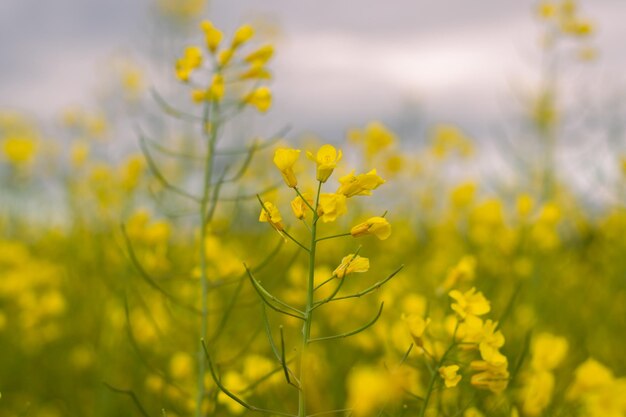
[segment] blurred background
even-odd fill
[[[256,194],[282,211],[284,226],[300,240],[311,238],[280,175],[292,167],[304,193],[315,190],[314,163],[303,156],[327,142],[344,152],[323,192],[348,207],[329,204],[328,239],[315,259],[313,279],[331,278],[322,290],[344,295],[374,287],[371,296],[316,311],[315,333],[340,334],[372,319],[383,301],[386,309],[372,329],[315,351],[310,412],[366,404],[356,416],[426,414],[423,396],[433,394],[428,416],[626,416],[626,358],[623,354],[626,310],[626,135],[623,38],[626,2],[619,0],[500,1],[352,0],[339,1],[135,0],[0,0],[0,417],[139,416],[239,415],[246,411],[219,390],[198,354],[198,341],[208,328],[217,368],[228,386],[259,406],[296,409],[298,402],[266,340],[282,324],[293,360],[298,358],[302,324],[272,311],[264,323],[259,314],[261,303],[242,266],[245,261],[272,294],[302,309],[310,262],[300,247],[278,237],[279,221],[260,212]],[[454,340],[459,317],[451,310],[449,294],[456,289],[456,299],[477,297],[490,311],[480,319],[501,357],[495,387],[476,380],[470,362],[482,358],[476,349],[453,352],[463,378],[456,389],[444,391],[436,360]],[[359,243],[372,269],[337,285],[332,272]],[[382,241],[372,237],[354,240],[346,230],[384,212],[393,232]],[[300,160],[285,169],[272,162],[279,147],[301,148]],[[203,19],[209,19],[225,34],[220,49],[211,49]],[[248,23],[256,33],[241,46],[230,42]],[[362,193],[342,193],[340,183],[367,181]],[[411,343],[427,346],[435,356],[421,355],[419,349],[402,359]],[[229,64],[214,66],[219,51],[235,54]],[[223,98],[214,92],[219,76],[228,77]],[[243,74],[260,62],[261,71],[248,79]],[[181,66],[195,71],[191,80],[180,76]],[[378,291],[377,282],[387,275],[395,278]],[[188,45],[199,45],[190,59]]]
[[[278,43],[275,65],[276,117],[289,121],[297,131],[312,129],[326,135],[342,136],[347,125],[358,125],[375,118],[394,124],[401,123],[409,104],[420,110],[418,115],[429,121],[452,120],[482,135],[509,110],[508,97],[538,78],[537,66],[541,59],[541,33],[533,16],[538,3],[531,1],[506,2],[491,0],[470,3],[447,0],[437,2],[406,0],[395,1],[391,4],[368,0],[349,0],[338,2],[301,1],[296,3],[287,1],[213,0],[199,14],[221,22],[227,33],[244,22],[262,23],[265,33]],[[101,82],[103,68],[112,56],[126,55],[141,61],[149,59],[158,47],[177,40],[176,36],[158,30],[168,22],[158,18],[159,7],[151,0],[56,0],[52,3],[29,0],[4,0],[0,6],[0,101],[1,106],[54,117],[60,108],[89,101]],[[599,52],[596,63],[589,69],[594,75],[584,81],[594,93],[613,93],[622,88],[625,55],[618,52],[625,36],[621,18],[626,14],[626,4],[619,0],[599,0],[579,5],[595,26],[593,45]],[[183,27],[178,34],[190,33],[196,27]],[[166,51],[174,58],[177,48]]]

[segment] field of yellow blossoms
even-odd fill
[[[534,17],[543,31],[542,54],[561,63],[541,69],[542,78],[518,115],[527,148],[512,149],[506,163],[517,164],[512,181],[464,175],[466,167],[482,159],[480,141],[453,124],[435,124],[418,137],[402,137],[381,120],[346,128],[345,138],[314,138],[286,128],[269,134],[255,131],[272,105],[272,57],[281,52],[246,23],[231,33],[199,14],[201,1],[161,1],[162,12],[193,30],[176,46],[178,59],[167,63],[170,89],[147,85],[140,68],[129,65],[120,69],[116,98],[106,106],[65,109],[57,125],[45,125],[31,115],[5,110],[0,115],[0,417],[129,416],[155,417],[267,415],[271,416],[612,417],[626,416],[626,160],[620,158],[623,129],[606,164],[614,164],[618,180],[601,184],[608,198],[594,206],[557,167],[565,125],[578,118],[561,105],[559,83],[573,61],[577,66],[594,59],[594,26],[573,0],[557,0],[536,5]],[[132,116],[132,141],[120,138],[119,112]]]

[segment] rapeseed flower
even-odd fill
[[[358,195],[371,195],[371,191],[377,188],[386,182],[382,178],[378,176],[376,170],[374,169],[364,174],[354,175],[354,171],[347,175],[339,179],[340,184],[341,184],[337,191],[338,194],[342,194],[349,198]]]
[[[302,196],[298,196],[291,201],[291,207],[294,214],[299,220],[303,220],[306,216],[306,213],[310,210],[309,205],[312,206],[313,204],[313,199],[310,193],[303,193]],[[303,196],[305,200],[302,199]]]
[[[278,148],[275,152],[273,162],[280,171],[287,186],[293,188],[297,186],[297,179],[295,175],[293,167],[298,159],[301,151],[300,150],[284,148]]]
[[[473,288],[466,292],[464,294],[457,290],[450,291],[449,296],[455,300],[456,302],[451,305],[452,310],[456,312],[461,319],[465,319],[468,315],[477,316],[484,315],[490,311],[490,303],[481,292],[476,292],[476,288]]]
[[[244,44],[254,36],[254,30],[251,26],[246,24],[239,27],[234,34],[231,46],[231,49],[235,49]]]
[[[184,49],[183,56],[176,61],[175,70],[177,78],[184,82],[188,82],[192,72],[200,66],[202,62],[202,53],[200,48],[196,46],[189,46]]]
[[[319,199],[318,214],[324,223],[335,221],[337,217],[341,216],[347,212],[346,198],[343,194],[329,193],[321,193]]]
[[[284,227],[282,223],[282,217],[277,207],[273,203],[269,202],[264,202],[264,203],[259,216],[259,222],[268,222],[273,228],[279,232],[279,233],[283,231]]]
[[[244,98],[244,103],[256,107],[259,112],[263,113],[267,111],[271,106],[272,102],[272,97],[270,89],[267,87],[259,87],[253,91]]]
[[[317,180],[321,182],[326,182],[342,157],[342,150],[337,151],[332,145],[324,144],[318,151],[316,155],[308,151],[306,156],[317,164]]]
[[[205,32],[206,43],[207,47],[211,53],[215,54],[223,37],[223,33],[218,29],[208,20],[205,20],[200,23],[200,28]]]
[[[369,259],[353,254],[349,254],[343,258],[340,264],[333,272],[333,276],[339,278],[343,278],[347,275],[353,273],[358,273],[367,272],[370,266]]]
[[[458,365],[451,365],[449,366],[443,366],[438,369],[439,374],[444,381],[446,387],[449,388],[454,387],[459,383],[463,376],[457,374],[460,368]]]
[[[380,240],[386,240],[391,234],[391,226],[387,220],[383,217],[373,217],[364,222],[359,224],[353,227],[350,232],[353,237],[358,237],[368,235],[373,235]]]

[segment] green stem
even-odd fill
[[[351,236],[351,232],[347,232],[345,233],[334,235],[328,236],[321,238],[317,239],[317,242],[323,241],[324,240],[336,238],[340,237]]]
[[[207,150],[205,157],[204,171],[203,192],[200,204],[200,257],[201,279],[201,312],[200,335],[201,340],[207,340],[208,316],[208,292],[209,288],[208,279],[208,261],[206,255],[206,249],[207,225],[210,220],[210,215],[208,209],[210,198],[211,185],[213,170],[215,145],[217,136],[217,123],[213,123],[209,126],[210,117],[218,112],[218,104],[215,102],[205,104],[202,125],[202,134],[208,139]],[[202,417],[202,406],[205,396],[205,387],[204,380],[206,364],[206,357],[201,345],[198,351],[198,367],[196,417]]]
[[[300,383],[298,417],[306,417],[306,382],[305,371],[306,361],[305,357],[310,338],[312,320],[312,316],[314,305],[314,275],[315,271],[316,239],[319,201],[321,190],[322,182],[319,182],[315,202],[315,207],[313,211],[313,216],[311,224],[311,241],[309,249],[309,269],[307,287],[307,292],[306,305],[304,319],[302,342],[302,347],[300,359],[300,373],[299,377]]]
[[[424,403],[420,413],[420,417],[424,417],[426,413],[427,407],[434,388],[435,383],[439,374],[438,370],[444,363],[448,355],[453,349],[457,345],[456,340],[456,336],[459,325],[458,320],[453,333],[451,344],[444,353],[441,358],[437,363],[432,373],[427,392],[424,398]]]

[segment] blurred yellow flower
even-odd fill
[[[492,364],[482,360],[480,361],[472,361],[470,364],[470,368],[475,371],[481,371],[472,376],[470,381],[473,386],[479,389],[489,390],[494,393],[498,394],[504,391],[508,385],[509,378],[508,363]]]
[[[184,50],[182,57],[176,61],[175,70],[177,78],[184,82],[188,82],[192,72],[201,65],[202,61],[202,53],[200,48],[196,46],[187,46]]]
[[[417,347],[422,348],[424,344],[423,337],[428,326],[430,322],[430,318],[425,319],[421,316],[416,314],[410,314],[406,315],[404,313],[401,317],[404,322],[409,330],[414,342]]]
[[[458,264],[449,270],[446,278],[438,290],[439,293],[450,290],[461,282],[469,282],[474,280],[477,261],[474,256],[467,255],[462,257]]]
[[[443,366],[438,369],[439,374],[444,381],[446,387],[449,388],[454,387],[459,383],[463,376],[457,374],[460,368],[458,365],[451,365],[449,366]]]
[[[538,9],[538,14],[541,18],[546,19],[548,19],[554,17],[556,13],[556,7],[554,3],[545,1],[539,4]]]
[[[259,48],[246,56],[243,60],[251,64],[258,64],[263,65],[269,61],[272,57],[274,53],[274,46],[267,44],[269,45],[264,45]]]
[[[555,381],[554,375],[550,372],[546,371],[538,371],[525,376],[523,389],[520,394],[522,401],[521,407],[525,416],[539,416],[542,412],[549,404],[553,393]]]
[[[217,59],[219,67],[224,67],[228,65],[234,55],[234,50],[229,48],[223,50],[218,53],[218,59]]]
[[[224,78],[222,74],[214,74],[212,80],[211,84],[208,91],[211,100],[219,101],[224,97],[225,89]]]
[[[267,111],[271,106],[272,102],[272,95],[270,89],[267,87],[259,87],[253,91],[244,98],[244,103],[256,107],[258,111],[263,113]]]
[[[249,68],[245,71],[238,75],[239,80],[247,80],[254,79],[259,80],[263,79],[266,80],[271,79],[271,75],[269,71],[265,68],[263,64],[255,61],[256,62],[251,63]]]
[[[231,48],[233,49],[237,48],[251,39],[254,35],[254,30],[251,26],[246,24],[239,27],[235,33],[232,42]]]
[[[37,148],[37,144],[35,139],[27,137],[19,137],[16,136],[12,137],[8,137],[2,141],[2,150],[7,160],[16,165],[31,163],[35,156]]]
[[[536,335],[533,339],[531,346],[531,355],[532,353],[531,367],[536,370],[552,371],[560,364],[567,354],[568,348],[568,344],[567,339],[544,332]]]
[[[450,291],[449,296],[457,302],[452,304],[450,308],[458,314],[461,319],[465,319],[468,315],[477,316],[484,315],[490,311],[490,303],[481,292],[476,292],[476,288],[472,288],[463,294],[457,290]]]
[[[187,378],[193,375],[192,374],[194,363],[193,359],[188,353],[180,351],[176,353],[171,357],[169,364],[170,374],[174,379],[179,380]]]
[[[200,28],[204,31],[206,40],[207,48],[211,51],[214,55],[223,37],[223,33],[218,29],[208,20],[205,20],[200,23]]]

